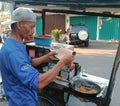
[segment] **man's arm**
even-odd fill
[[[55,51],[52,51],[47,54],[43,56],[36,58],[32,59],[32,66],[37,66],[41,64],[42,63],[48,62],[49,59],[53,57],[57,54]]]
[[[54,79],[59,73],[64,66],[72,63],[74,58],[75,57],[71,54],[69,55],[65,55],[54,67],[46,72],[39,75],[38,89],[39,90],[43,89],[43,88],[49,84],[51,82],[53,81],[51,80],[55,80]]]

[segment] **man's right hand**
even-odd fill
[[[74,59],[74,55],[71,54],[63,56],[60,60],[61,61],[65,64],[63,65],[68,65],[73,63]]]

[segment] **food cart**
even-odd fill
[[[85,73],[82,73],[81,71],[82,65],[81,67],[79,63],[75,63],[75,67],[73,71],[72,72],[70,71],[68,66],[64,68],[63,69],[59,75],[59,76],[54,79],[52,83],[51,83],[44,89],[40,92],[38,94],[39,99],[41,103],[42,104],[46,106],[74,106],[72,105],[80,106],[78,105],[85,106],[109,106],[111,99],[111,95],[114,87],[116,74],[119,65],[120,57],[120,43],[118,47],[118,48],[114,62],[111,74],[110,79],[105,79],[100,77]],[[57,43],[53,43],[52,46],[48,47],[40,46],[36,45],[33,43],[28,43],[27,42],[26,47],[29,55],[37,57],[36,56],[40,55],[39,56],[43,55],[47,53],[52,49],[56,50],[57,49],[64,47],[68,48],[72,50],[74,49],[72,45],[63,44]],[[54,66],[53,64],[56,64],[57,60],[58,62],[59,60],[54,59],[49,62],[41,65],[40,67],[36,67],[40,72],[44,72],[45,70],[50,68]],[[93,89],[95,86],[95,89],[98,91],[96,92],[91,93],[85,92],[83,92],[76,90],[76,87],[79,87],[85,83],[87,87],[92,85]],[[34,51],[34,55],[29,54],[31,50]],[[73,103],[75,99],[75,101],[77,102]],[[95,79],[97,80],[94,80]],[[82,84],[81,83],[82,81]]]

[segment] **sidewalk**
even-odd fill
[[[110,42],[106,40],[97,40],[99,41],[95,40],[91,40],[89,41],[89,45],[88,50],[89,48],[98,49],[96,48],[102,49],[100,48],[105,49],[116,49],[119,44],[119,42]]]
[[[7,106],[9,105],[5,102],[1,102],[0,100],[0,106]]]
[[[114,45],[119,44],[120,41],[115,40],[117,41],[105,40],[89,40],[90,44],[91,43],[104,44],[116,44]]]

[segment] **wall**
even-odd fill
[[[42,18],[40,17],[37,18],[36,27],[36,33],[37,35],[41,35],[42,33]]]
[[[71,17],[70,18],[70,24],[81,24],[79,23],[84,24],[88,27],[89,35],[90,39],[93,40],[113,40],[111,39],[119,40],[120,38],[120,19],[118,18],[102,17],[101,20],[97,20],[101,18],[97,18],[96,16],[73,16]],[[101,28],[100,26],[101,23]]]

